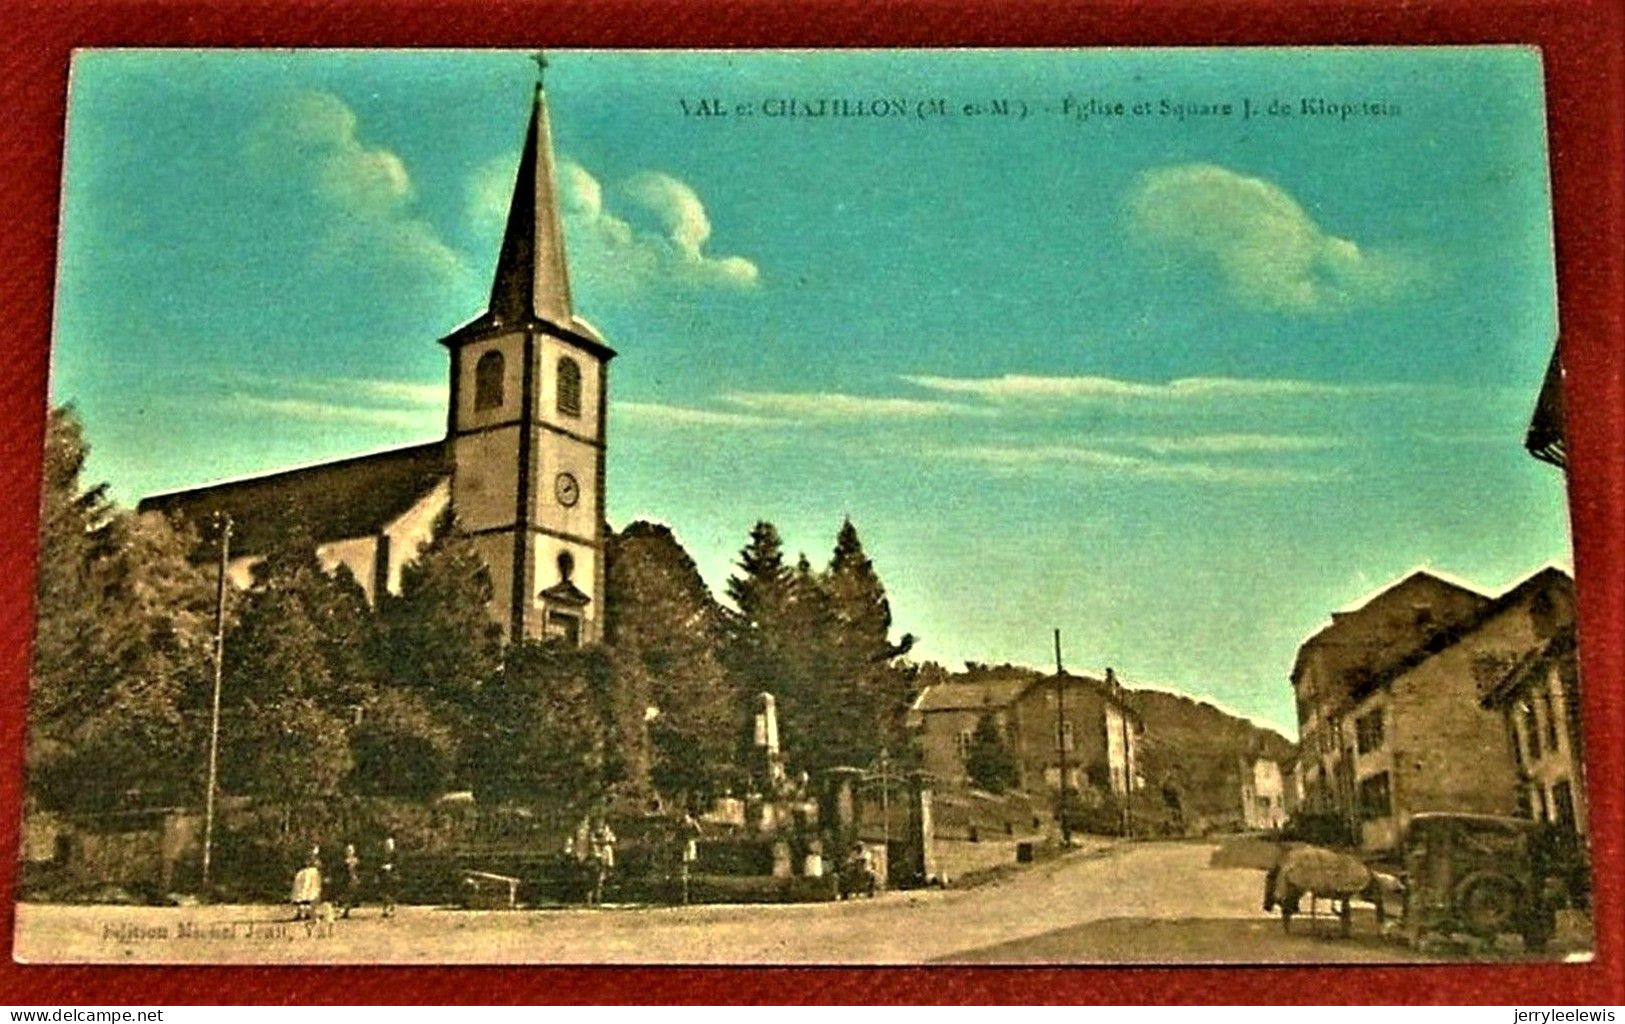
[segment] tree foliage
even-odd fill
[[[290,693],[268,702],[249,700],[237,706],[235,714],[223,719],[221,778],[223,788],[236,793],[253,793],[296,814],[299,806],[338,795],[354,764],[350,750],[348,722],[312,696]]]
[[[443,794],[451,785],[458,762],[459,745],[457,733],[419,688],[387,687],[362,708],[361,720],[350,732],[354,763],[353,789],[364,795],[425,799]]]
[[[481,691],[475,705],[473,737],[467,760],[477,797],[483,802],[510,802],[585,812],[601,805],[617,780],[617,767],[609,741],[615,726],[608,661],[601,651],[568,649],[559,644],[528,640],[508,648],[501,668]]]
[[[733,608],[720,607],[669,528],[637,522],[612,539],[606,555],[606,643],[583,651],[534,640],[503,648],[501,630],[488,615],[493,583],[479,553],[448,514],[438,521],[431,541],[402,571],[398,593],[378,594],[375,608],[346,567],[325,568],[299,508],[266,510],[282,525],[280,538],[257,556],[251,589],[229,591],[222,696],[222,788],[282,805],[286,821],[304,804],[360,794],[426,799],[458,783],[472,784],[481,799],[585,810],[655,789],[674,798],[702,797],[736,776],[757,693],[777,696],[784,747],[793,769],[871,763],[884,747],[897,759],[912,670],[900,662],[912,639],[894,642],[887,594],[850,521],[842,525],[825,569],[802,556],[791,565],[772,523],[756,523],[726,589]],[[54,807],[111,806],[138,799],[190,802],[200,796],[212,688],[216,537],[158,516],[119,511],[100,487],[82,482],[87,447],[72,409],[51,412],[42,501],[39,620],[30,715],[30,793]]]
[[[646,708],[650,779],[657,791],[676,797],[706,793],[731,773],[741,706],[718,657],[722,615],[693,562],[667,527],[636,521],[611,540],[607,570],[607,640],[612,656],[617,689],[634,703]]]
[[[432,702],[443,702],[459,709],[468,707],[482,683],[494,673],[501,659],[502,630],[487,611],[494,590],[489,570],[470,539],[462,532],[449,510],[438,519],[430,543],[402,568],[399,594],[379,595],[376,659],[383,675],[392,683],[418,691]]]
[[[737,611],[728,618],[724,660],[742,696],[769,691],[778,698],[785,754],[792,764],[812,772],[837,765],[870,765],[884,748],[896,752],[906,746],[901,722],[913,684],[912,672],[897,662],[913,644],[910,636],[895,644],[890,640],[891,616],[885,591],[850,520],[841,527],[828,569],[818,573],[803,555],[793,569],[785,566],[779,534],[770,523],[757,523],[727,589]]]
[[[1001,793],[1017,784],[1019,774],[1016,758],[1007,745],[993,714],[984,713],[979,718],[973,732],[966,758],[966,771],[973,784],[979,788],[994,793]]]
[[[87,450],[76,414],[66,407],[54,409],[48,419],[43,486],[34,681],[30,702],[30,787],[35,796],[57,806],[98,808],[136,800],[165,801],[183,798],[195,779],[197,762],[186,754],[196,746],[197,732],[183,711],[186,697],[209,672],[213,600],[209,577],[186,558],[194,538],[163,519],[117,510],[106,499],[104,485],[84,485],[81,478]]]

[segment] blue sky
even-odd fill
[[[1069,665],[1192,693],[1285,728],[1294,719],[1287,676],[1297,644],[1335,610],[1421,564],[1496,592],[1569,551],[1561,478],[1518,445],[1556,328],[1540,65],[1529,49],[1420,50],[1026,51],[791,53],[552,53],[548,84],[576,303],[622,353],[612,371],[608,511],[615,526],[643,516],[671,524],[718,591],[753,521],[772,519],[792,550],[825,561],[843,515],[855,522],[924,658],[1047,664],[1051,627],[1063,629]],[[523,131],[535,66],[520,53],[85,51],[74,61],[52,397],[79,405],[94,449],[90,472],[126,504],[157,491],[430,439],[444,427],[445,334],[483,308]],[[900,100],[906,116],[787,117],[825,100]],[[1304,99],[1383,104],[1382,113],[1304,113]],[[700,99],[722,100],[724,118],[684,115]],[[1012,116],[964,113],[1005,98]],[[918,116],[922,101],[941,100],[949,115]]]

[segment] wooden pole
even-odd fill
[[[217,577],[217,594],[213,659],[213,679],[205,804],[204,834],[202,852],[202,883],[206,889],[211,879],[213,833],[218,773],[218,754],[223,664],[225,618],[229,556],[232,521],[229,516],[221,515],[216,518],[220,528],[220,553]]]
[[[1057,719],[1056,739],[1058,754],[1060,782],[1057,814],[1063,847],[1072,846],[1072,835],[1066,812],[1066,799],[1068,792],[1068,771],[1065,736],[1064,695],[1064,680],[1061,651],[1061,632],[1057,627],[1054,631],[1054,641],[1056,669]]]

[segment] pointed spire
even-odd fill
[[[567,329],[573,325],[571,300],[546,98],[540,79],[541,62],[532,110],[495,275],[489,307],[490,315],[509,324],[538,318]]]

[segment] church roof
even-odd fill
[[[522,151],[487,310],[443,340],[450,345],[522,325],[535,327],[609,359],[615,353],[573,312],[545,91],[538,85]]]
[[[293,518],[319,542],[373,535],[412,506],[450,472],[444,441],[423,444],[145,498],[138,505],[139,512],[155,511],[206,524],[217,511],[229,515],[233,521],[232,547],[236,554],[264,554]]]

